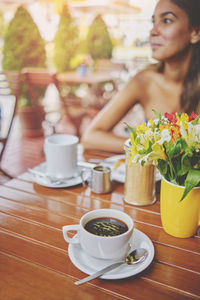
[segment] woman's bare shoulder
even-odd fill
[[[148,97],[149,89],[151,86],[153,82],[155,82],[158,72],[152,68],[147,68],[137,73],[136,75],[131,78],[128,84],[130,90],[134,91],[134,95],[138,95],[137,96],[140,100],[149,98]]]
[[[154,80],[154,78],[158,76],[159,72],[153,67],[150,66],[141,71],[136,74],[132,79],[133,80],[134,80],[139,84],[144,84],[144,83],[146,84],[151,83],[152,80]]]

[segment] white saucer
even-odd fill
[[[125,159],[125,155],[114,155],[116,156],[112,156],[106,159],[102,162],[103,165],[108,166],[111,168],[112,172],[112,179],[122,183],[126,182],[125,181],[126,167],[125,163],[122,163],[116,170],[114,167],[115,162],[116,162],[120,159]],[[156,181],[157,181],[161,180],[161,176],[160,172],[156,169]]]
[[[81,184],[82,182],[81,176],[80,175],[80,171],[81,171],[83,167],[78,167],[79,170],[78,175],[78,176],[70,178],[65,181],[64,182],[55,184],[50,182],[49,180],[44,177],[39,176],[34,174],[34,179],[37,184],[47,187],[54,188],[59,188],[70,187]],[[45,162],[35,167],[34,169],[40,172],[45,174],[46,172],[46,164]]]
[[[148,250],[148,255],[145,261],[135,265],[130,265],[124,264],[109,272],[101,276],[102,279],[120,279],[129,277],[135,275],[139,273],[148,267],[152,261],[154,256],[154,247],[150,239],[142,232],[136,229],[134,229],[133,235],[130,242],[131,248],[130,252],[136,248],[142,247]],[[90,256],[82,250],[80,244],[69,244],[68,251],[69,256],[73,264],[80,270],[89,275],[90,275],[103,268],[111,264],[117,260],[108,260],[98,259]]]

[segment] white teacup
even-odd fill
[[[130,216],[123,212],[117,210],[111,209],[98,209],[89,212],[82,216],[79,224],[73,225],[63,226],[63,235],[66,242],[74,244],[79,243],[84,251],[90,255],[97,258],[102,259],[115,259],[124,258],[127,254],[130,249],[130,244],[129,242],[132,236],[134,227],[134,223]],[[100,236],[90,232],[86,230],[85,226],[89,221],[101,218],[105,218],[109,220],[108,218],[116,219],[121,222],[127,226],[127,231],[121,234],[113,236]],[[68,231],[77,231],[77,235],[72,238],[68,237]]]
[[[46,161],[46,165],[47,173],[50,176],[60,178],[71,178],[77,174],[77,146],[79,141],[78,137],[72,135],[64,134],[55,134],[45,138],[44,145],[44,149]]]

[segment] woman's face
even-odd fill
[[[153,58],[161,61],[165,61],[179,57],[180,59],[180,55],[186,52],[189,48],[191,37],[191,30],[188,17],[186,13],[179,7],[169,0],[160,0],[156,6],[154,14],[152,18],[153,23],[153,27],[151,31],[150,38],[150,42],[152,50],[152,54]]]

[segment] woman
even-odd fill
[[[125,138],[120,137],[113,134],[112,129],[122,118],[136,103],[140,103],[143,107],[146,119],[153,118],[154,116],[152,109],[162,113],[167,112],[190,112],[194,111],[199,114],[200,104],[200,0],[160,0],[157,5],[152,19],[153,23],[153,27],[150,34],[150,41],[153,58],[159,61],[157,65],[151,66],[140,72],[130,80],[122,91],[119,92],[100,112],[93,120],[83,136],[82,141],[85,149],[96,149],[119,153],[123,153]]]

